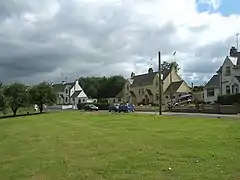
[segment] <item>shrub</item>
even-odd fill
[[[240,93],[236,94],[228,95],[219,96],[216,102],[221,104],[222,105],[231,105],[235,103],[240,103]]]

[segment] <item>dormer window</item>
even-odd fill
[[[232,67],[228,66],[226,68],[226,76],[232,75],[231,74],[231,68]]]

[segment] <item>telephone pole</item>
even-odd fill
[[[159,115],[162,115],[162,86],[161,71],[161,53],[159,50],[158,55],[158,61],[159,59],[158,65],[159,79]]]
[[[237,50],[238,52],[238,43],[239,45],[238,40],[239,33],[237,33],[236,36]]]

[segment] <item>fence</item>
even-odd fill
[[[172,112],[178,112],[195,113],[201,113],[218,114],[236,114],[240,113],[240,106],[239,104],[229,105],[222,105],[215,103],[217,104],[211,105],[199,105],[198,109],[196,106],[177,106],[173,107]]]

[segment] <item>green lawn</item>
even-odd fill
[[[207,119],[187,118],[134,114],[110,114],[84,113],[68,111],[64,112],[13,118],[0,120],[0,179],[5,180],[21,180],[25,179],[40,180],[75,180],[86,179],[97,180],[106,179],[110,180],[115,179],[123,179],[138,180],[143,179],[150,180],[154,179],[161,180],[235,180],[240,179],[240,121],[236,119]]]

